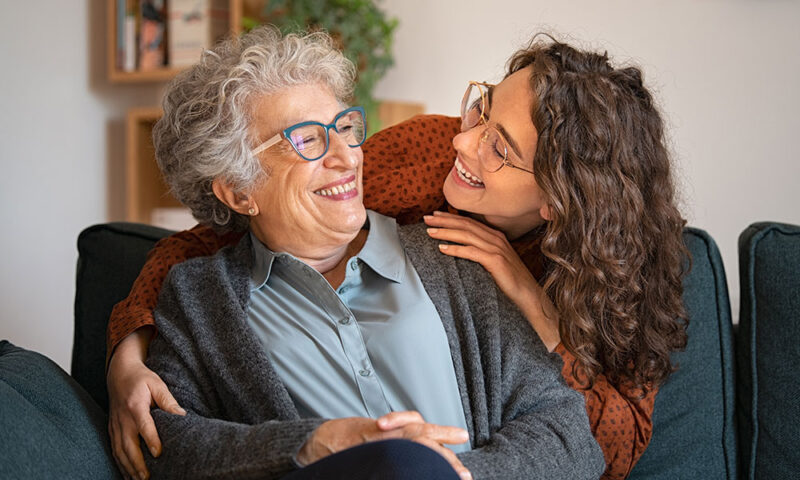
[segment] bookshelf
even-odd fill
[[[169,192],[156,163],[152,137],[153,126],[163,113],[159,107],[136,106],[127,111],[125,129],[125,157],[124,161],[125,183],[125,221],[153,224],[172,229],[187,228],[194,224],[187,212]],[[116,55],[117,30],[116,0],[107,0],[107,77],[112,84],[138,84],[150,82],[167,82],[180,72],[180,68],[164,68],[151,71],[124,71],[117,68]],[[378,113],[381,124],[384,128],[425,112],[424,106],[418,103],[383,101],[379,104]],[[258,18],[265,0],[228,0],[228,30],[238,35],[242,30],[242,17],[247,16]]]
[[[183,68],[171,68],[167,67],[149,71],[125,71],[118,68],[116,56],[117,46],[117,0],[107,0],[107,37],[106,41],[107,63],[107,76],[110,82],[119,83],[167,82],[180,72]],[[228,0],[228,31],[237,34],[241,33],[242,16],[247,12],[257,11],[262,0]]]

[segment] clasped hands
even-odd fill
[[[472,479],[471,473],[445,444],[460,444],[469,441],[468,431],[460,428],[427,423],[417,411],[403,411],[390,413],[377,419],[359,417],[343,418],[326,421],[318,427],[296,455],[299,465],[304,466],[345,449],[369,442],[391,439],[406,439],[426,446],[443,456],[450,464],[462,479]]]

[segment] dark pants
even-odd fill
[[[423,445],[411,441],[398,439],[367,443],[336,453],[283,477],[283,480],[335,480],[339,479],[358,480],[378,479],[383,480],[418,479],[445,480],[451,479],[458,480],[459,476],[446,460],[438,453]]]

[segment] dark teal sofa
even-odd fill
[[[800,412],[798,372],[800,362],[800,227],[762,222],[749,227],[740,238],[742,301],[740,326],[735,343],[723,265],[715,241],[704,231],[688,227],[683,235],[692,255],[692,267],[684,282],[684,299],[690,319],[688,348],[673,357],[679,368],[661,389],[656,399],[653,440],[629,478],[638,479],[768,479],[797,478],[800,467]],[[140,224],[110,223],[87,228],[79,237],[73,352],[71,377],[43,356],[5,343],[0,344],[0,440],[5,447],[0,450],[0,478],[116,478],[105,428],[105,414],[108,402],[104,379],[105,327],[112,306],[126,295],[154,242],[171,232]]]

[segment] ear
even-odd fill
[[[244,194],[233,189],[229,184],[218,178],[212,182],[212,189],[216,197],[224,204],[236,212],[243,215],[254,216],[258,214],[258,207],[252,196]]]
[[[552,213],[552,209],[550,205],[548,204],[544,204],[540,209],[539,211],[541,218],[545,220],[546,221],[552,221],[553,217]]]

